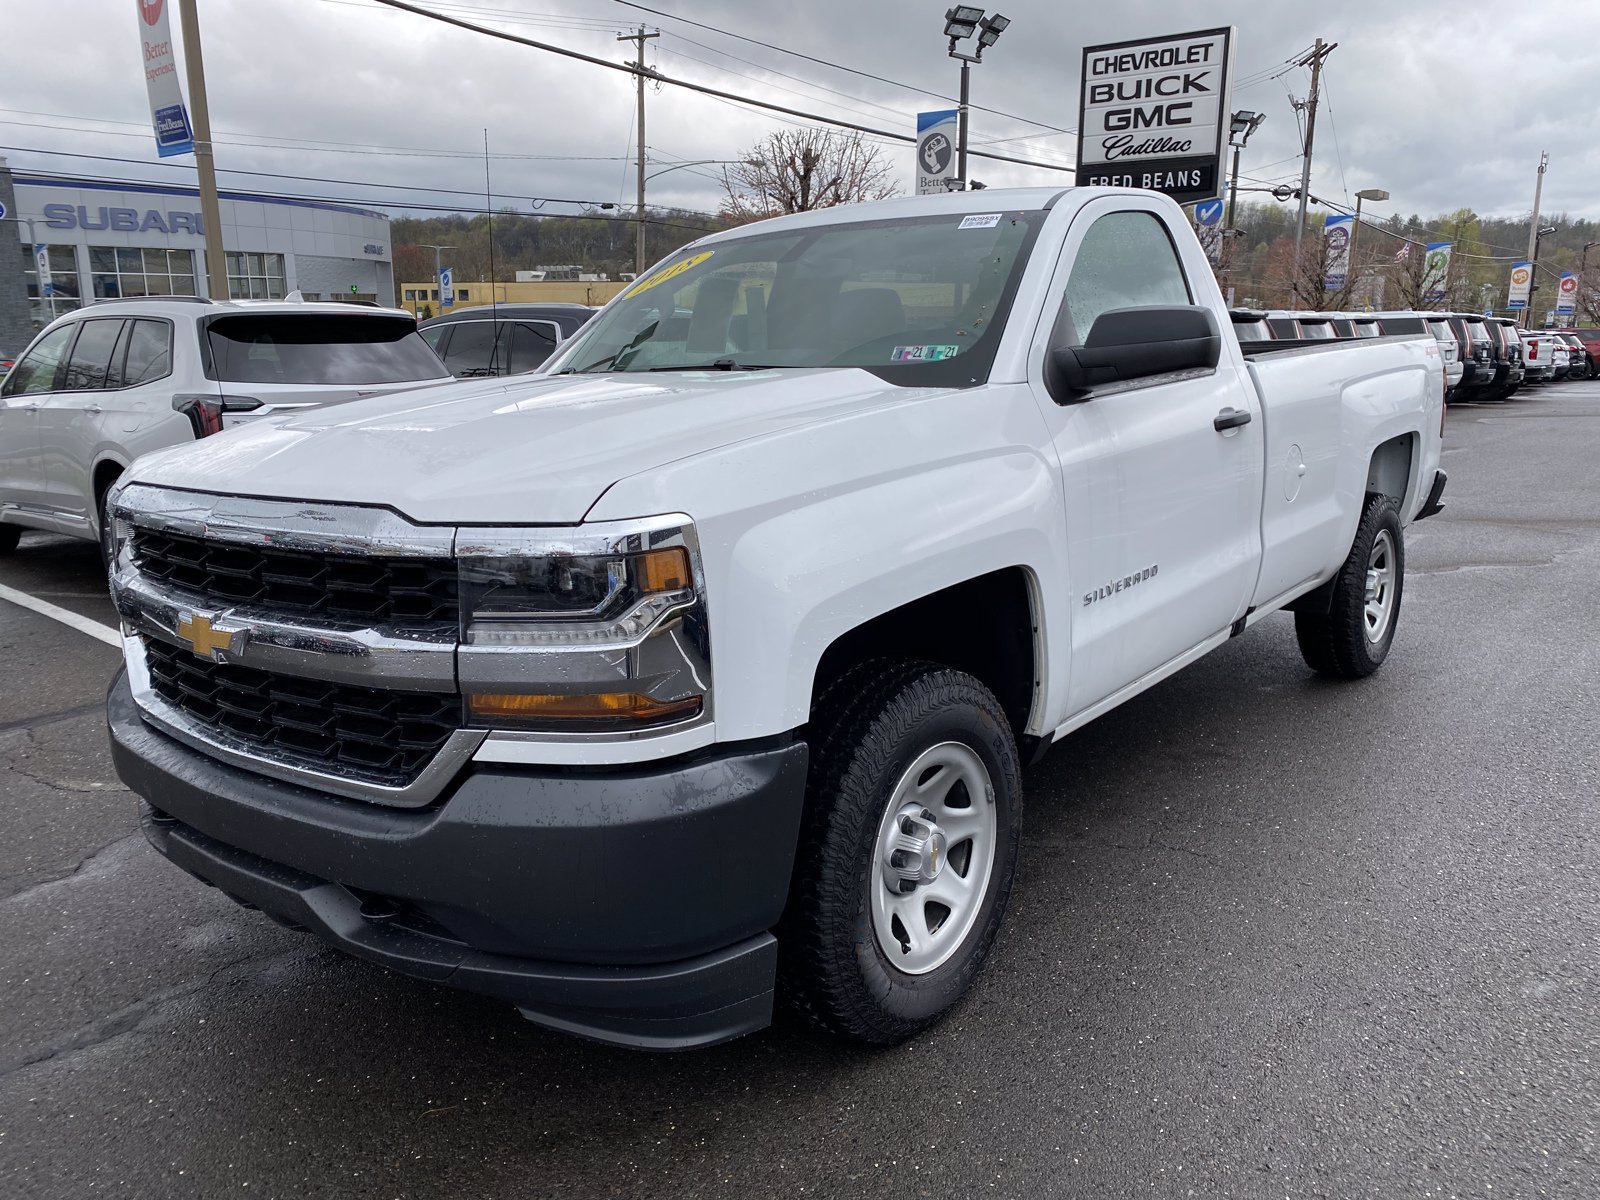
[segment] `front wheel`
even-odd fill
[[[996,937],[1011,889],[1020,842],[1021,800],[1020,768],[1013,734],[996,696],[971,675],[929,663],[878,663],[856,669],[826,691],[813,714],[813,745],[799,863],[780,941],[783,994],[803,1015],[831,1032],[873,1044],[896,1044],[932,1024],[957,1002],[973,983]]]
[[[1368,498],[1351,550],[1333,583],[1330,609],[1326,614],[1299,612],[1295,614],[1296,637],[1305,663],[1321,675],[1352,680],[1370,675],[1383,663],[1391,647],[1398,622],[1404,583],[1404,544],[1397,506],[1390,497],[1375,494]]]

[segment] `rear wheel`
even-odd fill
[[[12,555],[18,546],[22,530],[17,526],[0,523],[0,556]]]
[[[856,669],[826,691],[813,714],[813,749],[799,863],[780,941],[784,995],[806,1018],[834,1033],[875,1044],[898,1043],[932,1024],[959,1000],[977,976],[998,932],[1012,885],[1020,839],[1021,799],[1020,770],[1014,738],[998,699],[973,676],[933,664],[878,662]]]
[[[1395,502],[1387,496],[1373,495],[1368,498],[1350,553],[1332,584],[1332,601],[1327,614],[1297,612],[1295,623],[1298,644],[1306,664],[1324,676],[1354,680],[1372,674],[1385,661],[1395,635],[1403,593],[1404,569],[1403,535]]]

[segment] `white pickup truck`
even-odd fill
[[[115,593],[127,659],[107,704],[118,773],[144,800],[148,839],[177,865],[281,921],[397,971],[505,998],[538,1023],[621,1044],[664,1049],[709,1044],[763,1027],[779,993],[827,1029],[879,1044],[911,1036],[958,1002],[992,948],[1014,879],[1021,823],[1021,766],[1055,741],[1286,607],[1308,665],[1332,677],[1367,676],[1390,654],[1401,606],[1406,524],[1440,508],[1444,365],[1433,336],[1239,345],[1209,267],[1179,207],[1149,191],[1086,188],[997,191],[862,204],[765,222],[695,242],[620,296],[538,374],[375,398],[250,427],[137,461],[113,495]]]

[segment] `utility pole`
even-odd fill
[[[1534,294],[1537,289],[1537,259],[1542,197],[1542,187],[1549,160],[1548,151],[1543,151],[1541,156],[1537,174],[1535,197],[1530,226],[1530,236],[1528,253],[1530,265],[1530,284],[1528,300],[1521,315],[1523,327],[1531,328]]]
[[[1293,285],[1296,304],[1300,301],[1301,278],[1301,253],[1309,192],[1310,174],[1314,141],[1314,129],[1319,96],[1320,71],[1324,59],[1337,47],[1337,43],[1326,44],[1319,37],[1312,52],[1297,65],[1310,66],[1312,72],[1309,97],[1304,106],[1307,114],[1295,241]]]
[[[636,277],[642,277],[646,266],[645,229],[646,141],[645,136],[645,86],[647,71],[644,61],[646,41],[660,36],[659,32],[648,33],[642,24],[635,34],[618,35],[617,41],[633,41],[637,43],[638,61],[626,65],[636,68],[637,96],[637,111],[636,122],[638,130],[635,271]]]
[[[206,91],[196,0],[179,0],[180,24],[183,36],[198,184],[204,230],[204,239],[209,296],[214,300],[228,301],[229,294]]]

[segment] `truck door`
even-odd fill
[[[1059,601],[1070,605],[1069,715],[1075,715],[1229,628],[1246,610],[1259,566],[1263,425],[1254,390],[1240,374],[1240,361],[1222,316],[1221,299],[1192,233],[1168,227],[1166,214],[1134,197],[1108,197],[1087,204],[1072,221],[1030,358],[1029,381],[1047,421],[1061,462],[1068,569],[1073,593]],[[1082,345],[1100,312],[1133,306],[1204,304],[1218,315],[1225,347],[1215,370],[1162,375],[1099,388],[1077,403],[1058,404],[1043,384],[1044,357],[1052,344]]]

